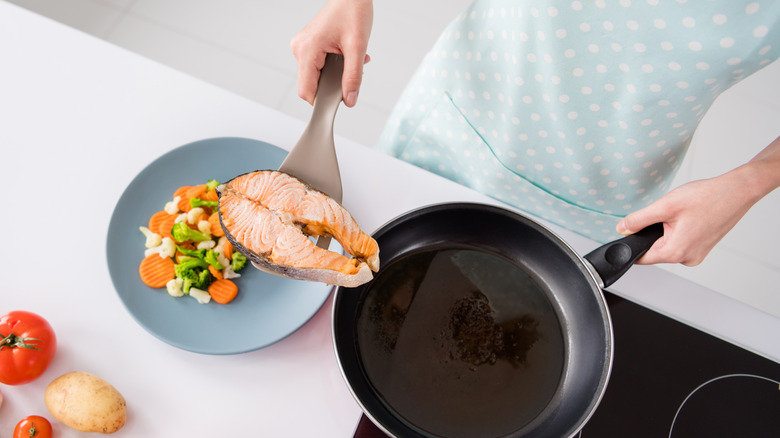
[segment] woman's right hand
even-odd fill
[[[312,105],[316,94],[320,72],[324,64],[327,53],[338,53],[344,55],[344,71],[342,79],[343,100],[346,106],[351,107],[356,104],[363,73],[363,65],[371,59],[366,53],[373,20],[373,7],[372,0],[330,0],[308,24],[291,39],[291,49],[298,63],[298,95]]]

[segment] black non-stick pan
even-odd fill
[[[380,248],[381,268],[372,281],[358,288],[337,288],[333,311],[334,345],[345,380],[367,417],[387,435],[402,437],[567,437],[576,434],[595,411],[609,379],[613,354],[611,321],[601,290],[621,276],[663,233],[660,223],[634,235],[600,247],[583,258],[547,228],[529,218],[506,209],[480,204],[459,203],[436,205],[415,210],[389,222],[374,234]]]

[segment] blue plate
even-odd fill
[[[110,222],[107,239],[107,257],[109,272],[118,295],[134,319],[150,333],[170,345],[193,352],[208,354],[236,354],[263,348],[284,338],[306,323],[323,305],[333,288],[324,284],[287,279],[262,272],[249,265],[241,271],[241,277],[235,280],[240,292],[235,300],[226,305],[214,303],[200,304],[190,296],[175,298],[167,294],[164,288],[154,289],[143,284],[137,271],[143,257],[145,239],[139,230],[139,226],[147,226],[150,216],[164,207],[179,186],[205,183],[209,178],[223,182],[241,174],[259,169],[277,169],[288,152],[268,143],[242,138],[214,138],[187,144],[164,154],[149,165],[130,183],[117,203]]]

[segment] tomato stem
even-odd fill
[[[41,351],[40,349],[26,342],[30,341],[37,341],[41,342],[41,339],[35,338],[25,338],[12,334],[10,334],[7,336],[0,334],[1,341],[0,342],[0,350],[6,347],[12,348],[16,347],[20,348],[24,348]]]

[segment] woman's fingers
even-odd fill
[[[368,62],[370,58],[365,52],[365,50],[358,50],[354,53],[348,54],[344,54],[345,59],[342,80],[343,101],[347,107],[353,107],[357,102],[359,92],[362,82],[364,64]]]
[[[298,95],[304,100],[313,105],[321,70],[324,65],[325,59],[327,55],[324,51],[317,53],[308,53],[306,60],[299,60],[298,69]]]

